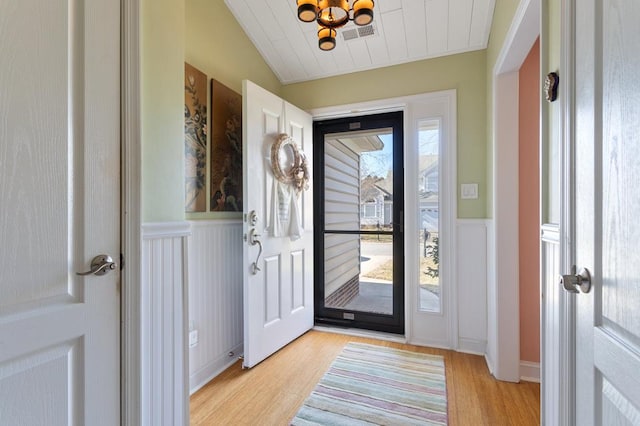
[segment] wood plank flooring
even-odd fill
[[[524,382],[516,384],[497,381],[489,373],[483,357],[449,351],[339,334],[315,331],[310,331],[251,370],[242,370],[239,361],[193,395],[190,401],[191,425],[288,425],[290,420],[347,342],[356,341],[445,356],[445,361],[448,401],[448,416],[450,425],[512,425],[523,426],[540,424],[540,384]]]

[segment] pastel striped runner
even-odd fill
[[[350,342],[344,348],[291,421],[291,425],[301,426],[310,425],[334,425],[338,426],[365,425],[447,425],[447,406],[445,373],[443,357],[367,344]]]

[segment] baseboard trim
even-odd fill
[[[491,359],[487,353],[485,353],[484,356],[486,364],[488,368],[489,372],[493,377],[494,374],[494,367],[493,363]]]
[[[520,361],[520,379],[524,381],[531,382],[540,383],[540,363],[531,362],[527,361]]]
[[[243,352],[243,344],[239,344],[239,345],[230,350],[234,355],[230,357],[228,354],[223,354],[190,375],[189,379],[190,389],[190,395],[192,395],[238,361],[239,357]]]
[[[459,352],[472,354],[477,355],[484,355],[486,352],[486,345],[487,345],[486,341],[466,338],[458,338],[458,347],[457,351]]]

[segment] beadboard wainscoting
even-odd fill
[[[457,219],[457,240],[456,245],[458,316],[458,351],[477,354],[485,354],[487,339],[487,250],[488,221],[484,219]]]
[[[186,359],[186,273],[185,262],[187,238],[190,232],[190,225],[186,222],[143,224],[142,229],[141,312],[142,397],[142,419],[141,424],[146,426],[189,425],[187,368]]]
[[[189,386],[191,394],[197,390],[236,361],[243,352],[243,282],[242,223],[240,219],[226,220],[206,220],[190,221],[192,234],[188,240],[189,309],[188,322],[189,331],[197,333],[197,344],[191,343],[189,350]]]
[[[571,403],[562,396],[568,396],[567,390],[571,383],[570,372],[573,368],[568,359],[563,359],[562,354],[568,354],[566,345],[570,345],[573,337],[566,334],[567,329],[566,325],[573,313],[571,299],[558,282],[558,271],[560,271],[560,230],[557,224],[544,224],[541,230],[541,252],[542,304],[541,311],[542,321],[541,325],[542,355],[543,362],[541,374],[542,412],[542,424],[570,424],[567,410]]]
[[[191,221],[191,234],[188,240],[188,328],[197,332],[197,343],[189,347],[189,387],[192,394],[235,362],[243,350],[242,249],[242,221],[238,220],[203,220]],[[457,350],[470,353],[485,354],[487,342],[487,264],[488,219],[458,219],[457,224],[456,247],[458,314],[452,321],[457,324]]]

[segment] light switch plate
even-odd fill
[[[472,183],[474,184],[464,183],[466,184],[461,184],[461,198],[464,199],[477,199],[478,197],[478,184]]]

